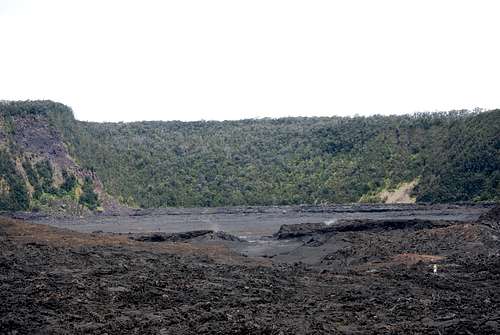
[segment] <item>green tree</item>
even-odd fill
[[[90,177],[86,176],[82,188],[82,193],[79,200],[79,203],[84,206],[92,210],[95,210],[100,204],[98,197],[98,196],[94,191],[94,185],[92,180]]]

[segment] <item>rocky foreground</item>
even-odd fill
[[[343,221],[327,224],[284,226],[273,238],[277,240],[290,240],[300,246],[284,254],[278,253],[264,257],[244,257],[224,243],[244,243],[225,234],[210,232],[187,235],[156,235],[152,238],[80,233],[0,218],[0,334],[342,334],[498,334],[500,330],[500,246],[499,211],[497,207],[474,222],[416,220],[390,221]],[[199,239],[214,236],[215,243],[189,243],[190,238]]]

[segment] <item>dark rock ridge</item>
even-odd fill
[[[494,205],[486,203],[462,202],[464,203],[430,204],[431,203],[408,204],[378,204],[356,203],[317,205],[291,205],[269,206],[240,206],[218,207],[202,207],[184,208],[178,207],[156,208],[140,208],[129,210],[128,215],[137,217],[155,215],[201,215],[244,214],[253,214],[274,213],[278,214],[295,213],[347,213],[386,213],[403,212],[425,210],[451,210],[465,205],[473,207],[489,207]]]
[[[204,230],[197,230],[193,231],[184,232],[176,233],[154,233],[136,236],[131,236],[130,238],[137,241],[146,242],[186,242],[201,238],[206,241],[207,240],[230,241],[244,242],[244,240],[236,236],[226,233],[222,231]]]
[[[279,239],[287,239],[319,234],[325,234],[339,232],[384,231],[388,230],[405,229],[419,230],[442,227],[446,227],[458,223],[453,221],[412,219],[391,219],[389,220],[340,220],[332,224],[322,223],[310,223],[300,224],[282,225],[279,230],[274,236]]]
[[[499,231],[500,229],[500,205],[498,204],[490,210],[479,217],[478,222],[479,222]]]

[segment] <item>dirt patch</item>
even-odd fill
[[[442,256],[428,255],[417,254],[407,253],[403,253],[392,257],[392,261],[396,263],[404,264],[405,265],[413,265],[421,262],[428,263],[433,263],[444,260],[446,258]]]

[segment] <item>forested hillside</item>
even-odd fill
[[[457,112],[404,116],[339,118],[297,118],[212,122],[146,122],[115,124],[78,123],[78,130],[68,134],[73,153],[85,167],[95,170],[109,192],[130,204],[147,207],[168,206],[201,206],[355,202],[365,195],[375,194],[382,189],[392,188],[405,181],[419,180],[415,195],[418,201],[441,202],[471,200],[484,200],[498,198],[500,174],[500,110],[482,113]]]
[[[397,187],[400,183],[414,181],[418,184],[413,191],[417,201],[436,202],[491,200],[498,200],[500,192],[500,111],[427,113],[399,116],[293,118],[211,122],[175,122],[95,123],[75,121],[69,109],[65,113],[46,113],[50,125],[59,132],[69,153],[83,169],[94,172],[102,182],[105,190],[125,204],[144,207],[187,206],[258,205],[379,201],[377,193]]]

